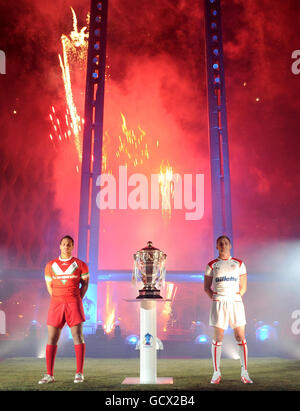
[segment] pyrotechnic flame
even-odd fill
[[[133,165],[135,167],[144,163],[144,161],[149,159],[149,152],[148,143],[145,141],[146,131],[139,126],[138,127],[138,136],[133,129],[128,129],[126,123],[126,117],[121,112],[122,124],[121,126],[125,139],[119,136],[119,146],[116,153],[116,157],[120,158],[121,153],[124,153],[126,157]]]
[[[104,329],[107,334],[108,334],[112,331],[115,324],[115,304],[113,304],[112,295],[110,289],[110,283],[108,282],[106,286],[106,290],[105,311],[105,315],[106,317],[104,323]]]
[[[80,162],[82,158],[81,135],[81,126],[82,120],[78,114],[76,106],[74,102],[72,89],[70,67],[70,60],[74,59],[82,63],[86,62],[88,42],[88,33],[86,33],[87,27],[83,27],[79,32],[78,27],[77,18],[74,9],[71,7],[73,18],[73,29],[68,38],[64,33],[61,37],[61,41],[63,52],[63,57],[59,54],[59,59],[65,91],[66,100],[71,120],[70,126],[74,136],[74,141]]]
[[[112,174],[112,170],[108,170],[108,147],[110,143],[110,137],[107,131],[105,131],[103,138],[102,157],[102,173]]]
[[[72,89],[71,84],[70,73],[67,55],[65,45],[65,39],[62,38],[63,52],[63,61],[59,54],[60,67],[61,67],[64,84],[67,103],[72,121],[71,127],[72,127],[75,139],[75,144],[78,154],[80,161],[82,157],[82,154],[79,133],[79,126],[81,121],[80,117],[77,113],[76,107],[73,100]]]
[[[70,37],[75,47],[83,47],[83,52],[87,52],[86,51],[87,40],[89,36],[87,32],[86,34],[87,27],[83,27],[78,33],[78,28],[77,17],[75,12],[73,8],[71,6],[71,9],[73,17],[73,30],[70,34]]]
[[[161,163],[160,170],[159,179],[160,191],[162,199],[162,214],[171,217],[171,198],[174,197],[174,189],[173,174],[173,170],[171,166],[169,165],[165,166]]]
[[[84,73],[86,69],[87,59],[89,32],[88,34],[87,28],[89,25],[90,15],[88,12],[86,19],[86,25],[79,30],[78,25],[77,17],[74,9],[70,6],[73,20],[73,28],[69,36],[62,34],[61,38],[62,50],[62,54],[58,55],[64,86],[66,99],[67,109],[64,120],[64,128],[67,130],[58,134],[60,124],[56,124],[52,114],[55,114],[54,107],[49,117],[54,129],[54,134],[60,142],[64,138],[72,137],[78,156],[79,162],[81,164],[82,156],[82,132],[84,121],[84,119],[80,117],[74,100],[72,88],[71,76],[71,72],[79,69],[83,71],[83,78],[85,77]],[[104,167],[101,168],[105,171],[107,168],[107,150],[103,146],[103,159]],[[106,66],[105,78],[107,81],[110,76],[108,72],[110,66]],[[54,136],[50,133],[50,138],[55,149]]]
[[[122,120],[122,126],[121,126],[124,137],[119,136],[119,146],[117,150],[116,155],[119,159],[122,153],[126,156],[126,161],[129,161],[135,167],[144,163],[144,161],[149,160],[150,156],[150,151],[146,136],[146,131],[139,126],[138,127],[139,134],[132,129],[128,129],[126,122],[126,119],[123,113],[120,113]],[[163,216],[171,217],[171,200],[174,196],[174,188],[173,171],[172,167],[168,164],[164,167],[163,162],[160,167],[159,182],[162,201],[162,212]],[[156,150],[159,146],[159,140],[156,140]]]
[[[62,50],[62,54],[58,55],[64,86],[67,108],[66,113],[58,118],[53,105],[49,117],[53,127],[53,130],[49,136],[55,150],[57,148],[56,143],[60,143],[67,141],[74,143],[80,165],[82,160],[82,132],[84,121],[78,113],[73,94],[71,77],[72,71],[86,69],[89,34],[87,28],[89,25],[90,14],[87,15],[87,25],[79,29],[77,17],[73,8],[71,7],[73,22],[73,28],[69,35],[62,34],[61,38]],[[125,115],[121,113],[122,122],[121,126],[123,134],[119,136],[119,145],[116,152],[116,158],[125,157],[125,164],[130,163],[135,167],[142,165],[150,159],[150,153],[159,148],[159,139],[149,139],[144,129],[138,125],[136,131],[127,127]],[[163,201],[163,213],[168,211],[170,217],[170,205],[167,200],[168,182],[163,180],[168,177],[169,171],[162,172],[160,184]],[[108,141],[111,139],[106,131],[103,137],[102,160],[102,172],[111,173],[108,169]],[[109,70],[109,66],[106,65],[105,80],[110,79]],[[79,172],[79,167],[76,165],[76,171]]]
[[[105,322],[104,327],[105,332],[108,334],[112,332],[115,322],[115,309],[113,309],[108,315]]]

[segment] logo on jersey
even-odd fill
[[[230,277],[223,276],[221,277],[216,277],[215,281],[217,282],[228,281],[237,281],[237,278],[232,276]]]
[[[53,263],[51,267],[57,279],[61,280],[62,283],[65,284],[69,278],[73,278],[74,276],[72,275],[74,271],[78,268],[76,261],[74,261],[67,269],[66,271],[63,271],[56,262]]]

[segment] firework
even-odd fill
[[[149,160],[150,156],[150,151],[146,135],[146,131],[142,127],[138,125],[137,129],[138,131],[136,132],[132,129],[128,129],[126,122],[126,119],[123,113],[119,113],[121,114],[122,122],[121,129],[122,127],[123,136],[119,135],[119,144],[118,148],[116,152],[116,157],[121,158],[122,153],[124,154],[126,163],[129,162],[135,167],[139,165],[143,165],[145,161]],[[156,139],[156,148],[158,148],[159,143]]]
[[[61,37],[62,51],[63,49],[62,57],[59,53],[59,60],[64,86],[67,106],[70,117],[70,125],[74,139],[75,146],[78,154],[79,162],[82,158],[82,147],[81,140],[82,142],[81,128],[82,120],[77,111],[73,96],[71,80],[71,73],[70,62],[80,62],[82,66],[85,66],[87,57],[88,39],[88,33],[86,33],[87,27],[83,27],[79,32],[78,27],[77,18],[74,9],[71,7],[73,18],[73,29],[71,32],[69,37],[63,34]]]
[[[111,292],[111,287],[109,282],[108,282],[106,288],[105,312],[104,329],[107,334],[109,334],[113,330],[115,323],[115,305],[113,304],[113,300]]]
[[[104,329],[106,333],[107,334],[111,333],[113,330],[115,323],[115,309],[112,309],[112,310],[107,316],[105,320]]]
[[[85,74],[87,62],[88,40],[89,37],[88,30],[90,16],[88,12],[86,19],[87,25],[83,27],[79,30],[77,17],[73,8],[71,7],[73,22],[73,28],[69,36],[62,34],[61,38],[62,54],[58,55],[61,70],[65,93],[67,109],[64,118],[54,119],[55,115],[55,111],[53,105],[49,117],[53,127],[53,131],[50,135],[51,142],[54,142],[54,137],[57,137],[59,141],[62,141],[63,137],[67,138],[74,143],[80,164],[82,160],[82,149],[83,129],[84,119],[80,117],[75,103],[71,77],[72,72],[76,75],[80,71],[84,71],[80,78],[85,78]],[[107,151],[106,144],[103,148],[103,171],[107,171]],[[109,68],[107,64],[106,68],[105,79],[110,79]],[[105,132],[105,138],[110,137]],[[79,106],[83,106],[82,100]],[[64,129],[59,131],[59,127]],[[57,123],[58,120],[61,124]]]
[[[87,16],[87,25],[79,29],[77,17],[73,8],[71,7],[73,26],[69,35],[62,34],[61,38],[62,54],[58,55],[64,88],[66,103],[66,110],[64,114],[58,114],[52,105],[49,116],[53,129],[49,136],[55,150],[59,143],[67,142],[74,144],[78,158],[79,165],[75,166],[78,174],[82,160],[82,147],[84,119],[80,117],[79,112],[75,101],[71,77],[76,79],[79,70],[85,72],[87,63],[89,13]],[[109,133],[105,131],[103,136],[102,159],[102,168],[101,172],[112,173],[111,169],[109,169],[109,154],[113,155],[115,150],[115,154],[118,159],[120,164],[138,166],[142,166],[150,160],[151,156],[159,154],[159,140],[148,136],[146,130],[139,125],[135,129],[128,127],[125,115],[121,112],[121,126],[122,134],[118,135],[118,139],[110,137]],[[171,198],[174,194],[173,173],[172,167],[168,166],[165,167],[161,166],[159,177],[160,191],[162,199],[162,212],[163,216],[171,217]],[[106,65],[105,79],[106,81],[110,78],[108,65]],[[79,103],[83,108],[83,101],[79,98]],[[83,74],[79,78],[86,78]],[[113,150],[110,153],[109,148]],[[117,145],[113,144],[117,141]]]
[[[161,197],[162,199],[162,212],[163,216],[168,216],[170,219],[171,215],[171,200],[174,196],[174,188],[173,171],[172,167],[168,164],[164,167],[163,162],[160,167],[159,181]]]

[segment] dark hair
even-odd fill
[[[71,236],[67,235],[65,235],[65,236],[61,238],[60,243],[61,244],[64,239],[69,239],[72,243],[73,246],[74,244],[74,240]]]
[[[218,244],[219,240],[223,239],[227,239],[231,245],[231,241],[229,237],[225,235],[222,235],[218,237],[216,241],[216,244]]]

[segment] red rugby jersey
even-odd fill
[[[52,296],[56,301],[67,302],[73,301],[80,297],[80,281],[89,278],[89,273],[87,264],[77,258],[73,257],[69,259],[62,259],[58,257],[47,264],[45,268],[45,279],[47,282],[52,284]]]

